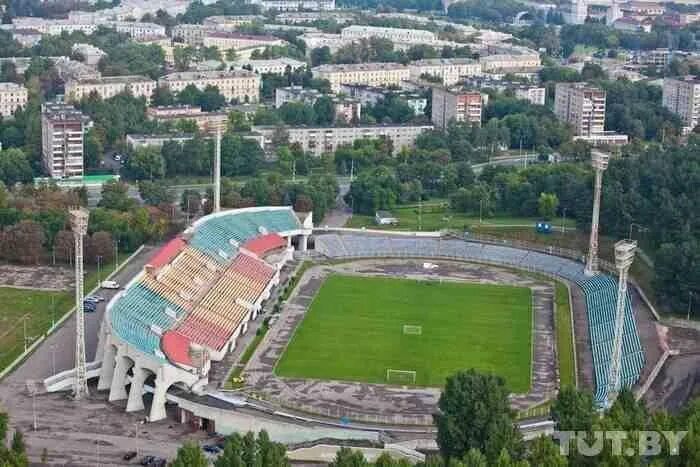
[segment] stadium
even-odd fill
[[[553,399],[562,382],[557,361],[568,356],[558,354],[554,305],[555,283],[565,284],[571,300],[575,377],[581,387],[590,387],[599,403],[605,405],[611,386],[608,380],[613,353],[618,286],[616,278],[608,272],[586,275],[581,258],[571,252],[537,251],[520,246],[436,233],[314,228],[310,214],[293,212],[289,207],[259,207],[223,211],[205,216],[157,251],[138,275],[108,304],[99,339],[97,365],[89,368],[99,378],[98,389],[109,391],[109,401],[126,401],[126,411],[146,411],[149,422],[163,419],[174,409],[176,418],[223,433],[232,428],[227,412],[244,406],[275,417],[351,426],[356,422],[386,426],[431,426],[442,380],[456,370],[471,367],[501,375],[513,391],[511,404],[521,411]],[[648,361],[656,362],[656,355],[646,356],[634,308],[643,305],[633,287],[625,299],[619,386],[632,387],[649,373]],[[225,396],[221,388],[235,362],[229,356],[242,349],[238,342],[268,317],[271,327],[241,371],[242,388]],[[279,310],[274,305],[285,290],[289,294]],[[613,271],[615,266],[602,264],[604,270]]]

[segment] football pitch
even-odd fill
[[[411,280],[387,278],[331,275],[324,282],[275,369],[277,376],[425,386],[443,386],[446,377],[458,370],[472,368],[504,377],[511,391],[517,393],[527,393],[530,387],[532,310],[530,289],[525,287]]]

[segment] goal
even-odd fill
[[[408,335],[421,335],[422,333],[422,326],[418,325],[403,325],[403,334]]]
[[[387,369],[386,378],[387,383],[394,384],[416,384],[416,371],[411,370],[407,370]]]

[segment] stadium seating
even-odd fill
[[[570,259],[533,251],[520,250],[509,246],[448,239],[350,234],[324,234],[315,237],[316,251],[332,258],[355,257],[436,257],[493,263],[533,270],[564,278],[579,285],[585,294],[596,385],[596,400],[602,404],[607,398],[608,374],[611,362],[617,295],[617,281],[604,273],[590,278],[585,275],[583,264]],[[626,301],[622,348],[621,386],[629,387],[637,382],[645,361],[629,297]]]
[[[146,354],[161,360],[165,357],[161,349],[161,337],[167,332],[179,341],[190,341],[218,351],[222,349],[252,312],[247,308],[258,301],[275,274],[275,269],[264,261],[245,252],[239,252],[239,246],[250,240],[265,247],[273,240],[275,245],[286,245],[286,241],[269,234],[298,230],[301,226],[294,212],[285,206],[266,209],[231,211],[204,219],[195,225],[189,240],[184,236],[175,238],[155,254],[139,281],[130,286],[111,306],[111,322],[116,334]]]

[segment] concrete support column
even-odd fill
[[[141,411],[145,409],[143,401],[143,387],[147,374],[146,370],[139,367],[135,367],[134,370],[128,397],[128,400],[126,408],[126,412],[130,412]]]
[[[308,243],[308,235],[302,235],[301,238],[300,251],[304,252],[307,251]]]
[[[105,348],[102,353],[102,362],[97,390],[102,391],[110,389],[114,373],[116,352],[114,347],[108,340],[105,344]]]
[[[287,237],[287,247],[291,247],[292,245],[292,237],[291,235]]]
[[[166,393],[169,386],[168,382],[163,377],[161,373],[157,377],[153,395],[153,399],[149,417],[149,421],[152,422],[165,419],[167,415],[165,409],[166,397]]]
[[[116,358],[116,365],[113,374],[113,376],[110,387],[110,391],[108,399],[110,401],[114,401],[126,399],[128,395],[125,388],[127,372],[131,366],[130,362],[120,353],[118,351]]]

